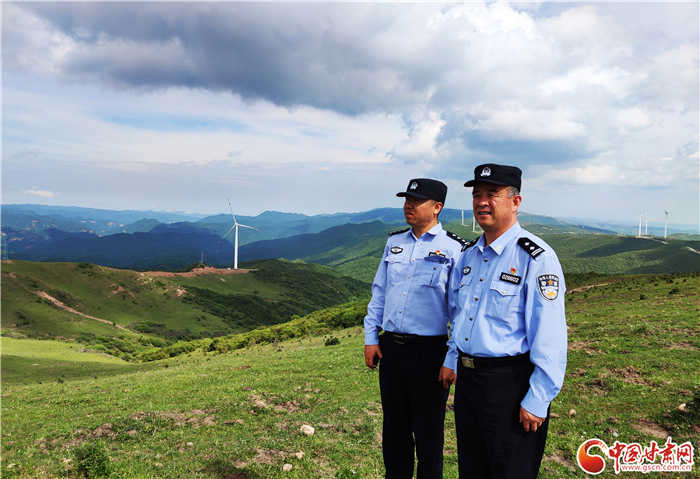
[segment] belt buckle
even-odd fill
[[[405,345],[405,341],[406,337],[405,335],[392,334],[392,339],[393,339],[395,343],[403,345]]]
[[[467,368],[473,369],[475,368],[474,361],[472,358],[464,357],[464,356],[461,358],[463,366]]]

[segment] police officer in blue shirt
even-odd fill
[[[537,476],[545,446],[550,404],[562,387],[566,364],[567,339],[564,300],[565,287],[563,273],[556,254],[544,241],[522,229],[517,220],[517,212],[520,205],[521,170],[515,167],[485,163],[475,168],[475,179],[464,184],[473,187],[473,207],[476,219],[484,232],[482,236],[468,244],[455,267],[449,293],[450,317],[453,321],[449,351],[444,366],[456,372],[455,413],[460,478],[523,479]]]
[[[365,319],[365,360],[368,367],[375,368],[379,362],[379,376],[383,415],[383,454],[387,478],[412,478],[414,469],[414,447],[418,461],[417,479],[442,478],[443,463],[444,421],[449,382],[442,378],[443,364],[447,350],[447,290],[453,267],[466,241],[442,229],[438,216],[445,202],[447,186],[436,180],[419,178],[410,180],[406,192],[397,193],[398,197],[405,197],[404,214],[410,228],[391,233],[372,286],[372,296]]]

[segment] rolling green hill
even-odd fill
[[[1,291],[2,334],[20,338],[64,338],[77,340],[89,348],[100,349],[127,359],[148,348],[165,346],[177,341],[221,336],[287,321],[293,316],[301,316],[330,306],[368,297],[370,285],[341,274],[329,267],[276,260],[255,262],[253,271],[214,270],[209,274],[196,276],[192,274],[160,276],[152,273],[113,269],[85,263],[38,263],[19,261],[3,262]]]
[[[563,233],[568,228],[557,225],[525,224],[524,228],[542,237],[557,252],[565,273],[582,273],[594,271],[607,274],[664,274],[700,271],[700,255],[692,250],[700,251],[700,241],[681,241],[669,239],[666,243],[657,239],[626,236],[595,234]],[[389,232],[396,231],[397,227],[365,231],[366,225],[346,225],[316,234],[303,235],[303,248],[284,248],[275,240],[266,242],[268,256],[274,256],[276,252],[287,258],[322,264],[334,267],[340,272],[366,282],[373,280]],[[472,233],[471,226],[461,226],[461,222],[449,221],[442,226],[467,240],[477,237],[481,233]],[[295,244],[297,236],[283,240],[287,244]],[[327,235],[338,230],[338,236],[329,241]],[[317,253],[304,256],[304,251],[314,250]]]
[[[93,460],[102,458],[114,477],[145,478],[338,478],[381,478],[384,472],[381,454],[382,413],[377,373],[364,367],[361,303],[323,310],[284,324],[258,329],[236,337],[197,340],[196,347],[176,357],[135,364],[78,350],[74,342],[2,339],[2,478],[79,478],[79,453],[91,450]],[[670,434],[675,444],[700,442],[700,350],[699,321],[700,275],[695,274],[601,278],[581,274],[566,279],[570,286],[596,280],[598,285],[566,295],[569,348],[564,387],[552,404],[548,439],[539,478],[588,477],[576,464],[576,452],[585,439],[599,438],[611,447],[615,442],[663,445]],[[445,479],[457,479],[457,452],[451,396],[445,423]],[[699,477],[697,447],[691,472],[673,473],[672,477]],[[669,478],[668,472],[651,472],[643,476],[652,479]],[[609,459],[602,477],[616,477]],[[315,428],[313,436],[300,432],[303,424]]]

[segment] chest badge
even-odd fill
[[[444,258],[447,256],[445,254],[440,252],[440,250],[436,250],[435,252],[429,252],[429,255],[427,256],[438,256]]]
[[[519,276],[502,272],[500,276],[500,280],[503,281],[518,285],[521,283],[522,278]]]
[[[471,268],[467,266],[468,267],[464,267],[462,271],[463,273],[463,275],[468,275],[470,273],[471,269]]]
[[[404,249],[398,246],[395,246],[390,249],[391,253],[396,254],[401,253],[403,250]]]
[[[538,276],[538,288],[540,292],[544,298],[550,301],[554,301],[558,297],[559,289],[559,279],[557,275],[549,274]]]

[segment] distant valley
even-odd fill
[[[203,260],[206,265],[222,268],[231,267],[233,260],[233,234],[221,239],[232,226],[230,214],[195,218],[170,213],[128,212],[33,205],[4,205],[2,217],[2,257],[30,261],[87,263],[121,269],[179,271],[189,268]],[[339,272],[365,282],[372,281],[388,233],[405,226],[401,208],[382,208],[366,212],[310,216],[288,213],[266,212],[254,217],[238,216],[238,222],[260,230],[240,229],[239,258],[241,262],[259,259],[283,258],[330,266]],[[658,237],[637,238],[635,229],[628,225],[624,227],[629,234],[621,235],[616,231],[624,225],[608,223],[593,224],[571,223],[559,219],[522,213],[518,219],[526,229],[543,237],[557,252],[566,272],[597,272],[615,274],[635,274],[689,272],[700,270],[700,256],[692,251],[700,251],[700,236],[674,232],[665,243]],[[445,228],[467,239],[477,237],[471,226],[471,211],[465,211],[464,227],[461,210],[446,208],[440,218]]]

